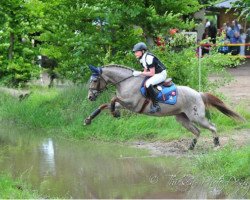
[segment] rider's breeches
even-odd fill
[[[146,88],[147,88],[151,85],[155,85],[160,83],[166,80],[167,74],[166,70],[164,70],[160,73],[156,74],[155,75],[151,77],[147,80],[145,86],[146,84]]]

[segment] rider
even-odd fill
[[[141,42],[138,43],[133,46],[133,51],[137,59],[139,59],[140,63],[144,69],[144,72],[136,71],[133,72],[133,76],[136,76],[143,75],[147,77],[151,77],[146,81],[146,86],[147,92],[152,101],[151,110],[150,108],[150,113],[154,113],[160,111],[160,107],[157,100],[156,101],[157,94],[154,89],[153,86],[165,81],[167,74],[166,67],[162,63],[156,56],[151,53],[147,51],[148,49],[145,43]]]

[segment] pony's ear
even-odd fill
[[[96,67],[92,65],[88,65],[90,70],[91,70],[92,74],[94,75],[98,75],[102,74],[102,70],[101,67]]]

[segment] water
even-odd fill
[[[122,145],[118,145],[103,143],[67,140],[56,137],[52,138],[43,133],[36,130],[29,130],[26,128],[9,128],[2,125],[0,131],[0,170],[9,172],[15,177],[19,177],[32,184],[32,187],[40,192],[44,198],[122,198],[225,198],[224,193],[214,188],[208,190],[206,186],[202,184],[195,184],[192,176],[185,172],[186,163],[183,159],[171,157],[150,157],[148,152],[132,148]]]

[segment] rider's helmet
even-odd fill
[[[144,42],[140,42],[136,44],[135,44],[133,48],[133,52],[145,50],[146,52],[147,48],[147,47],[145,43]]]

